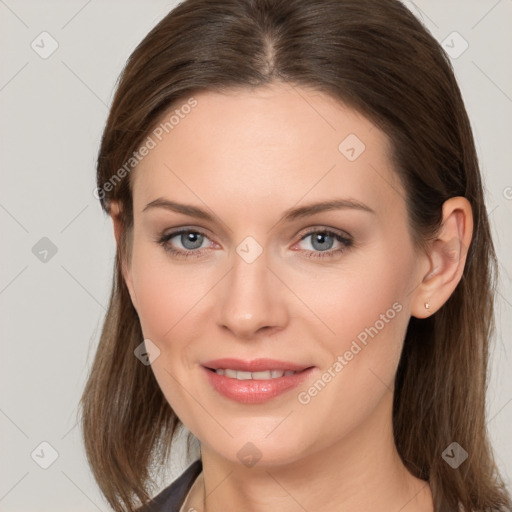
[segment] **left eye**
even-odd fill
[[[316,232],[310,233],[301,238],[301,242],[305,240],[310,239],[309,246],[311,247],[305,247],[306,250],[324,251],[331,250],[336,240],[337,235],[326,231],[318,231]]]
[[[318,230],[307,233],[300,240],[299,244],[306,240],[310,239],[305,248],[302,249],[306,251],[306,256],[311,257],[326,257],[338,255],[352,245],[352,240],[337,233],[325,229],[323,230]],[[339,247],[333,249],[334,242],[338,242]]]

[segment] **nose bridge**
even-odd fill
[[[236,247],[236,254],[233,254],[233,263],[232,268],[218,298],[220,307],[219,316],[219,323],[228,328],[238,337],[249,337],[264,327],[268,328],[283,327],[286,320],[286,310],[279,288],[279,284],[269,267],[268,254],[255,240],[249,237]]]

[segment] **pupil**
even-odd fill
[[[185,248],[190,249],[194,249],[200,247],[202,242],[202,235],[198,233],[190,232],[182,235],[182,243]]]
[[[316,234],[313,240],[313,246],[317,249],[323,250],[331,248],[330,247],[324,247],[326,246],[321,244],[327,244],[326,243],[328,238],[333,238],[329,235],[323,234],[318,233],[320,234]],[[320,244],[320,247],[315,247],[315,243],[316,243]]]

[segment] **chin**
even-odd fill
[[[303,447],[308,443],[296,432],[292,432],[293,426],[292,422],[280,432],[277,431],[285,425],[275,428],[280,422],[273,419],[271,429],[266,422],[264,429],[248,427],[245,419],[245,428],[241,428],[236,434],[230,430],[233,436],[219,446],[219,439],[212,439],[209,445],[223,457],[234,463],[243,465],[249,468],[256,466],[260,468],[269,468],[294,463],[304,455],[303,450],[298,451],[297,447]]]

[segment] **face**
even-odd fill
[[[412,294],[426,268],[413,248],[408,229],[404,192],[389,161],[389,143],[385,134],[365,118],[323,94],[284,85],[220,94],[207,91],[193,96],[197,102],[164,137],[153,137],[156,143],[133,172],[134,225],[132,258],[124,274],[145,335],[160,351],[151,367],[164,395],[180,419],[203,444],[227,460],[240,463],[245,450],[258,450],[263,464],[285,464],[339,444],[380,415],[384,403],[388,404],[409,318]],[[285,369],[297,372],[280,376]],[[239,361],[217,361],[228,357]]]

